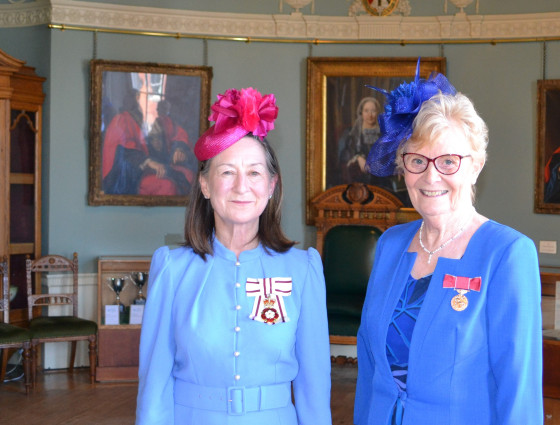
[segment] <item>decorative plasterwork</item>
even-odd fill
[[[51,6],[48,1],[38,0],[37,2],[12,4],[6,5],[0,5],[0,27],[22,27],[39,25],[49,23],[50,19]]]
[[[54,24],[102,29],[179,34],[183,36],[234,37],[245,37],[275,39],[295,39],[356,41],[422,41],[495,39],[510,40],[546,37],[560,37],[560,12],[531,14],[503,15],[474,15],[462,14],[427,17],[388,16],[384,17],[366,16],[343,16],[337,17],[295,14],[243,14],[187,11],[147,7],[135,7],[120,5],[70,0],[38,0],[34,2],[0,5],[0,27],[21,27],[45,24]]]

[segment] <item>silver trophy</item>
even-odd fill
[[[126,285],[126,277],[112,277],[108,279],[109,281],[109,287],[115,292],[116,296],[116,303],[119,307],[119,313],[122,314],[125,312],[125,307],[120,301],[120,294],[124,289]]]
[[[143,286],[147,283],[148,279],[148,273],[144,272],[132,272],[130,276],[131,279],[138,290],[136,299],[133,302],[133,304],[138,305],[144,305],[146,302],[146,298],[143,294]]]

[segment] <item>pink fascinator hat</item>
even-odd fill
[[[198,140],[194,149],[194,153],[199,161],[204,161],[212,158],[251,132],[262,140],[270,130],[274,129],[274,122],[278,114],[278,110],[274,94],[263,95],[254,88],[250,87],[241,90],[229,89],[224,93],[217,96],[218,100],[211,107],[212,112],[208,119],[215,122]]]

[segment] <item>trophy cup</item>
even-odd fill
[[[120,294],[124,289],[126,285],[126,277],[112,277],[108,279],[110,288],[115,292],[116,296],[116,303],[119,307],[119,314],[122,315],[125,311],[125,307],[120,301]]]
[[[138,305],[143,305],[146,303],[146,299],[143,293],[143,287],[148,280],[148,273],[144,272],[132,272],[130,277],[134,284],[138,290],[136,299],[133,302],[133,304]]]

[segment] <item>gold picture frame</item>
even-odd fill
[[[558,120],[560,113],[560,80],[538,80],[537,109],[537,153],[534,202],[534,213],[555,214],[560,214],[560,124]]]
[[[418,58],[374,58],[353,58],[309,57],[307,61],[307,124],[306,147],[306,223],[310,225],[314,224],[315,212],[311,202],[314,197],[331,187],[341,184],[349,184],[355,182],[341,177],[338,162],[343,143],[344,133],[353,125],[360,100],[366,97],[374,97],[383,106],[386,97],[381,92],[368,88],[366,84],[390,91],[405,81],[412,81],[415,77]],[[427,79],[432,72],[446,73],[446,62],[444,57],[427,57],[420,60],[420,76]],[[403,201],[405,213],[412,209],[404,183],[400,177],[394,176],[387,181],[390,188],[384,187]],[[370,175],[360,182],[379,186],[378,182],[368,180]]]
[[[186,204],[191,185],[196,177],[198,164],[193,152],[194,145],[199,136],[208,128],[212,71],[212,67],[97,60],[91,60],[90,65],[91,79],[90,116],[89,205],[163,206],[178,206]]]

